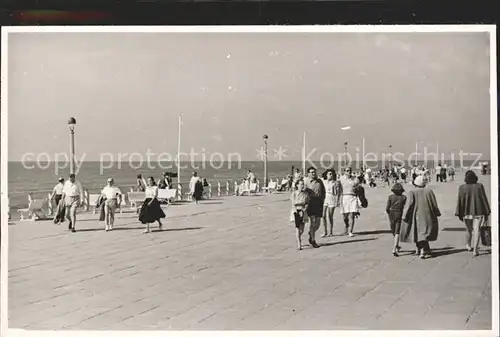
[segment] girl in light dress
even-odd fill
[[[325,188],[326,194],[323,211],[323,216],[322,221],[324,225],[324,233],[321,237],[333,236],[333,232],[334,214],[335,208],[340,206],[340,201],[342,194],[342,188],[340,183],[337,179],[337,175],[335,171],[331,169],[327,169],[323,174],[323,183]],[[327,222],[329,222],[330,234],[328,231]]]
[[[146,224],[146,228],[144,233],[150,233],[150,223],[158,222],[160,232],[162,229],[162,224],[160,219],[167,217],[163,211],[157,198],[158,196],[158,187],[157,187],[153,177],[149,177],[147,180],[147,185],[145,193],[145,200],[141,208],[139,215],[139,221],[144,224]]]
[[[291,212],[290,221],[295,224],[296,231],[297,249],[302,251],[301,239],[305,226],[305,219],[307,219],[306,211],[309,200],[309,197],[304,188],[304,180],[297,180],[294,184],[294,188],[291,194],[292,209]]]
[[[101,194],[105,199],[104,203],[105,219],[106,222],[105,231],[112,231],[115,217],[115,212],[118,207],[121,203],[122,199],[122,192],[118,187],[114,185],[114,178],[108,178],[107,182],[107,186],[102,189]]]

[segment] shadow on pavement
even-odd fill
[[[197,230],[205,228],[203,227],[188,227],[184,228],[165,228],[161,231],[160,231],[156,229],[151,230],[154,232],[163,232],[180,231],[184,231]],[[143,228],[145,227],[140,227]]]
[[[389,234],[392,232],[389,230],[376,230],[372,231],[367,231],[357,232],[354,234],[359,235],[370,235],[385,234]]]
[[[343,244],[347,243],[351,243],[367,241],[377,240],[377,238],[369,238],[365,239],[357,239],[342,241],[338,242],[324,243],[320,245],[322,246],[331,246]]]
[[[431,249],[431,258],[436,258],[438,257],[450,255],[458,253],[467,252],[467,249],[463,248],[459,249],[454,249],[454,247],[445,247],[447,248],[443,248]]]
[[[466,230],[466,228],[464,227],[447,227],[449,228],[444,228],[440,231],[444,231],[459,232],[465,232]]]
[[[206,202],[202,201],[201,203],[200,201],[200,205],[204,205],[217,204],[223,204],[223,202]]]

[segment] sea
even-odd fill
[[[34,198],[45,198],[53,189],[59,177],[67,178],[70,172],[68,168],[62,169],[51,163],[34,163],[8,162],[8,182],[9,200],[11,209],[25,208],[28,204],[28,193],[32,193]],[[135,186],[137,173],[146,177],[152,176],[157,180],[163,172],[177,172],[177,165],[170,163],[162,163],[149,167],[145,164],[125,162],[104,163],[88,161],[81,163],[77,174],[77,178],[89,193],[98,193],[106,184],[106,180],[110,177],[114,178],[116,184],[124,192]],[[211,183],[213,191],[217,192],[217,181],[225,188],[226,182],[229,181],[232,187],[235,181],[239,181],[246,176],[248,170],[252,170],[258,179],[262,180],[264,175],[264,165],[262,161],[244,161],[237,163],[222,163],[212,166],[207,163],[195,162],[181,162],[180,185],[187,186],[193,171],[197,171],[200,176],[205,178]],[[301,168],[303,164],[299,161],[267,161],[268,178],[281,181],[283,177],[292,172],[293,168]],[[321,175],[323,169],[332,168],[338,171],[344,164],[339,162],[334,162],[324,166],[317,162],[313,162]],[[365,164],[375,170],[384,167],[383,162],[366,162]],[[361,162],[351,162],[349,166],[356,170],[362,166]],[[462,167],[469,167],[473,162],[463,161]],[[434,163],[426,163],[422,161],[417,164],[425,164],[429,167],[435,167]],[[172,182],[178,183],[175,177]],[[454,167],[459,167],[457,162]],[[313,165],[308,163],[308,167]]]

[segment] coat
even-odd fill
[[[64,222],[65,216],[66,207],[64,198],[62,198],[59,202],[56,208],[54,219],[54,223],[60,222]]]
[[[479,183],[473,184],[464,184],[459,187],[457,205],[455,215],[462,218],[467,215],[478,216],[489,216],[491,213],[491,211],[487,196],[483,184]]]
[[[406,205],[403,214],[403,221],[401,227],[400,238],[402,242],[412,242],[416,243],[422,241],[436,241],[438,236],[439,229],[438,218],[441,214],[437,204],[436,198],[433,191],[427,188],[417,188],[408,192]]]
[[[104,221],[105,219],[105,205],[106,197],[102,195],[98,198],[98,200],[96,204],[96,208],[99,208],[99,221]]]

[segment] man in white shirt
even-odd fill
[[[191,200],[194,200],[197,205],[198,203],[198,199],[200,197],[195,195],[196,189],[196,184],[200,181],[200,177],[198,176],[197,172],[193,172],[189,185],[190,190],[189,195],[191,198]]]
[[[115,212],[117,208],[121,203],[122,199],[122,192],[118,187],[114,185],[114,181],[113,178],[108,178],[107,183],[108,185],[100,192],[106,198],[105,205],[105,220],[106,222],[105,231],[110,231],[113,229],[114,219]]]
[[[84,192],[82,186],[80,182],[76,180],[76,176],[73,173],[69,175],[69,180],[65,182],[63,189],[63,196],[65,201],[66,209],[66,217],[69,222],[68,230],[69,228],[72,232],[76,232],[75,226],[76,224],[76,209],[82,205],[83,200],[84,196]]]

